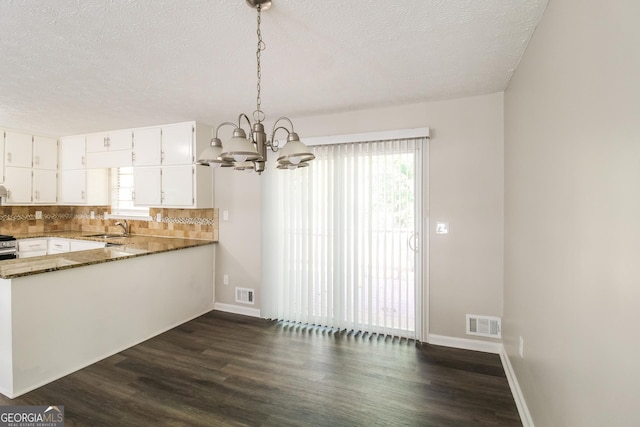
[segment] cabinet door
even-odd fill
[[[191,207],[193,204],[193,188],[194,166],[184,166],[162,167],[162,202],[163,206],[180,206]]]
[[[60,202],[63,204],[86,204],[87,197],[86,188],[86,170],[64,170],[60,172]]]
[[[161,198],[161,167],[138,167],[134,169],[134,206],[161,206],[162,201]]]
[[[5,166],[10,166],[32,168],[32,136],[25,134],[11,132],[7,131],[5,135]]]
[[[53,170],[47,170],[33,169],[33,194],[32,199],[34,203],[52,204],[57,202],[57,171]]]
[[[104,152],[108,150],[108,134],[105,132],[101,132],[97,133],[91,134],[86,135],[86,153],[95,152]]]
[[[52,238],[53,239],[48,239],[47,254],[65,253],[70,251],[70,240],[66,239],[62,239]]]
[[[162,165],[190,165],[194,163],[192,151],[194,131],[193,123],[184,123],[176,125],[162,126]]]
[[[153,128],[134,130],[134,134],[133,139],[134,143],[133,156],[133,162],[134,166],[159,166],[161,163],[161,143],[162,139],[161,132],[161,128]]]
[[[107,145],[109,151],[124,150],[132,150],[133,134],[131,130],[124,130],[118,131],[109,132],[108,136]]]
[[[33,167],[39,169],[57,170],[58,150],[57,142],[55,139],[39,137],[35,136],[33,142]]]
[[[7,167],[5,171],[6,176],[5,185],[8,191],[7,202],[9,204],[31,203],[32,185],[32,172],[31,168]]]
[[[71,137],[65,137],[60,139],[59,153],[60,165],[60,169],[64,170],[79,169],[85,169],[85,136],[73,136]]]

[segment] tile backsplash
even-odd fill
[[[110,206],[52,206],[8,206],[0,207],[0,234],[18,234],[54,231],[78,231],[114,233],[119,233],[123,230],[115,225],[116,219],[104,219],[104,214],[110,212]],[[132,234],[200,239],[218,241],[218,209],[178,209],[150,208],[150,215],[153,220],[128,220]],[[42,219],[35,219],[38,211],[42,213]],[[162,221],[156,222],[157,213],[161,215]],[[94,219],[90,216],[94,212]]]

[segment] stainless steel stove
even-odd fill
[[[13,259],[17,257],[16,241],[15,237],[8,235],[0,235],[0,260]]]

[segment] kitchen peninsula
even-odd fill
[[[210,240],[140,236],[134,236],[114,240],[117,245],[91,250],[0,262],[0,393],[13,398],[148,339],[211,310],[214,302],[214,274],[215,242]],[[93,239],[78,232],[66,232],[36,236],[88,239]]]

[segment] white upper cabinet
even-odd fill
[[[108,149],[108,133],[96,133],[92,134],[85,135],[86,145],[86,153],[95,152],[106,152]]]
[[[133,134],[133,130],[120,130],[86,135],[86,149],[87,153],[86,162],[87,169],[95,169],[119,167],[126,167],[132,165],[132,154]]]
[[[154,167],[134,167],[134,189],[133,200],[135,206],[162,206],[162,189],[161,178],[162,176],[161,167],[158,166]]]
[[[58,163],[58,150],[57,141],[54,139],[34,136],[33,141],[33,168],[35,169],[56,170]]]
[[[162,206],[185,207],[194,207],[195,203],[194,192],[194,170],[195,166],[171,166],[162,168]]]
[[[39,169],[33,169],[32,178],[32,202],[35,204],[55,204],[57,201],[57,171],[53,170]]]
[[[5,134],[5,166],[32,168],[32,146],[33,136],[31,135],[6,131]]]
[[[75,170],[62,170],[60,173],[60,202],[63,204],[87,204],[87,170],[77,169]]]
[[[162,126],[162,165],[182,165],[193,164],[195,161],[193,153],[195,126],[192,122],[188,122],[171,125]]]
[[[126,150],[132,150],[132,130],[120,130],[118,131],[113,131],[90,134],[86,135],[86,149],[87,153]]]
[[[61,170],[60,173],[59,203],[65,205],[104,205],[109,204],[109,174],[107,169],[93,169],[91,170],[77,169],[75,170]]]
[[[32,172],[31,168],[15,167],[10,166],[5,169],[6,178],[5,181],[5,185],[7,189],[7,194],[6,203],[10,205],[17,204],[27,204],[32,202]]]
[[[162,134],[160,126],[155,128],[134,129],[133,140],[134,147],[133,150],[133,166],[157,166],[161,164],[162,138]]]
[[[134,168],[134,205],[139,206],[175,207],[178,208],[208,207],[209,199],[203,198],[199,204],[195,198],[195,166],[191,165],[180,165],[180,166],[146,167]]]
[[[66,170],[85,169],[86,160],[85,135],[76,136],[64,137],[60,139],[59,153],[60,167],[61,170]]]
[[[49,204],[56,203],[57,195],[57,160],[58,154],[57,141],[51,138],[37,137],[28,134],[6,131],[5,136],[5,155],[3,164],[4,170],[4,184],[8,191],[8,196],[5,201],[7,205],[22,204],[40,204],[45,203]]]

